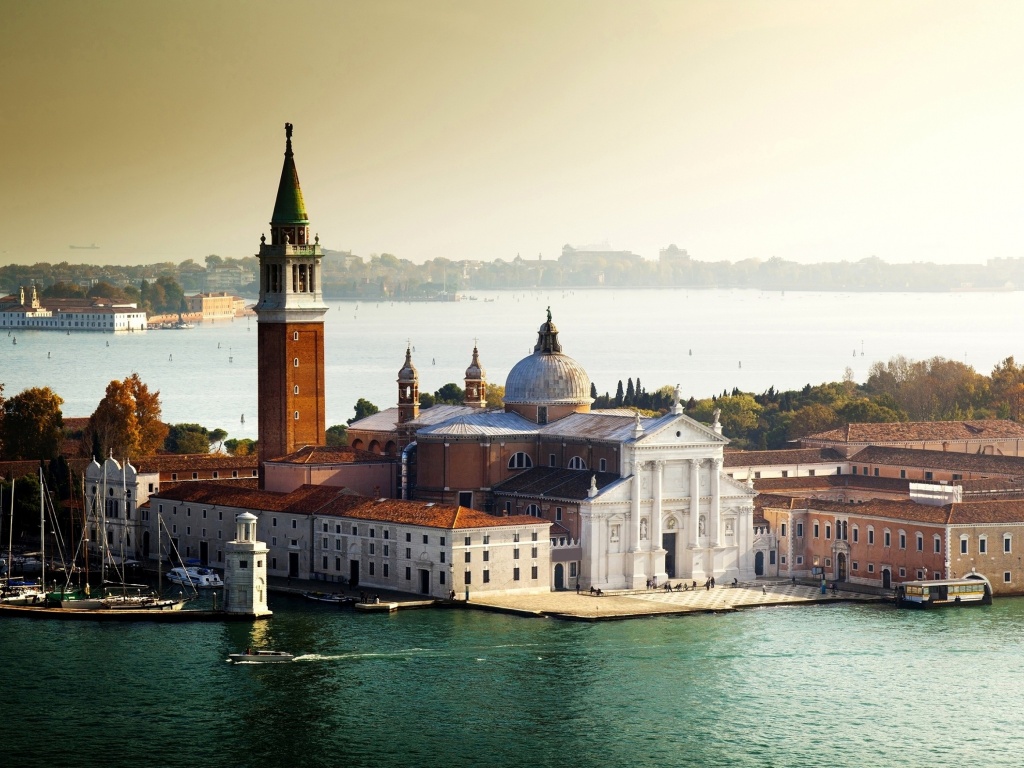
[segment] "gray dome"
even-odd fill
[[[403,383],[413,383],[417,381],[418,377],[417,370],[413,364],[411,358],[411,348],[407,347],[405,363],[398,373],[398,382]]]
[[[570,357],[560,353],[536,352],[517,363],[510,372],[506,380],[504,402],[510,404],[553,404],[574,405],[591,403],[589,376],[580,364]]]
[[[552,321],[549,308],[546,322],[540,326],[537,343],[533,354],[517,363],[510,372],[506,380],[504,400],[505,404],[542,404],[575,405],[591,403],[589,376],[580,364],[563,353],[558,338],[558,330]]]

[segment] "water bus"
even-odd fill
[[[980,577],[968,577],[959,579],[909,581],[898,585],[896,592],[896,606],[904,608],[914,608],[961,607],[992,604],[992,589],[988,581]]]

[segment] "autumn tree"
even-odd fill
[[[49,459],[56,457],[63,441],[63,422],[61,408],[63,400],[48,387],[27,389],[5,401],[0,399],[3,415],[0,425],[0,445],[3,451],[3,457],[8,460]]]
[[[1024,366],[1016,364],[1014,357],[1010,356],[995,366],[991,375],[991,390],[994,404],[1000,417],[1019,421],[1024,407]]]
[[[121,381],[113,380],[108,384],[105,395],[90,418],[88,432],[94,446],[99,448],[101,455],[113,454],[123,457],[150,455],[163,446],[168,433],[168,426],[160,421],[161,409],[159,401],[159,392],[151,392],[136,373]]]
[[[503,385],[488,383],[486,389],[486,404],[488,408],[501,408],[504,404],[505,389]]]
[[[253,455],[257,452],[257,441],[249,439],[229,439],[224,442],[225,449],[232,455],[238,457]],[[328,437],[328,445],[330,443]]]

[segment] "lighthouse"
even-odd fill
[[[269,550],[265,543],[256,540],[256,526],[258,518],[248,511],[236,516],[236,538],[225,545],[225,609],[227,613],[247,615],[255,617],[272,615],[267,604],[267,584],[266,563]]]

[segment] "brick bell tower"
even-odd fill
[[[260,266],[260,297],[255,309],[258,319],[258,399],[260,483],[263,487],[263,462],[289,454],[306,445],[325,444],[324,318],[327,308],[323,301],[320,277],[323,253],[317,236],[310,243],[308,219],[292,152],[292,125],[287,122],[285,158],[270,226],[271,236],[269,243],[263,235],[258,255]]]

